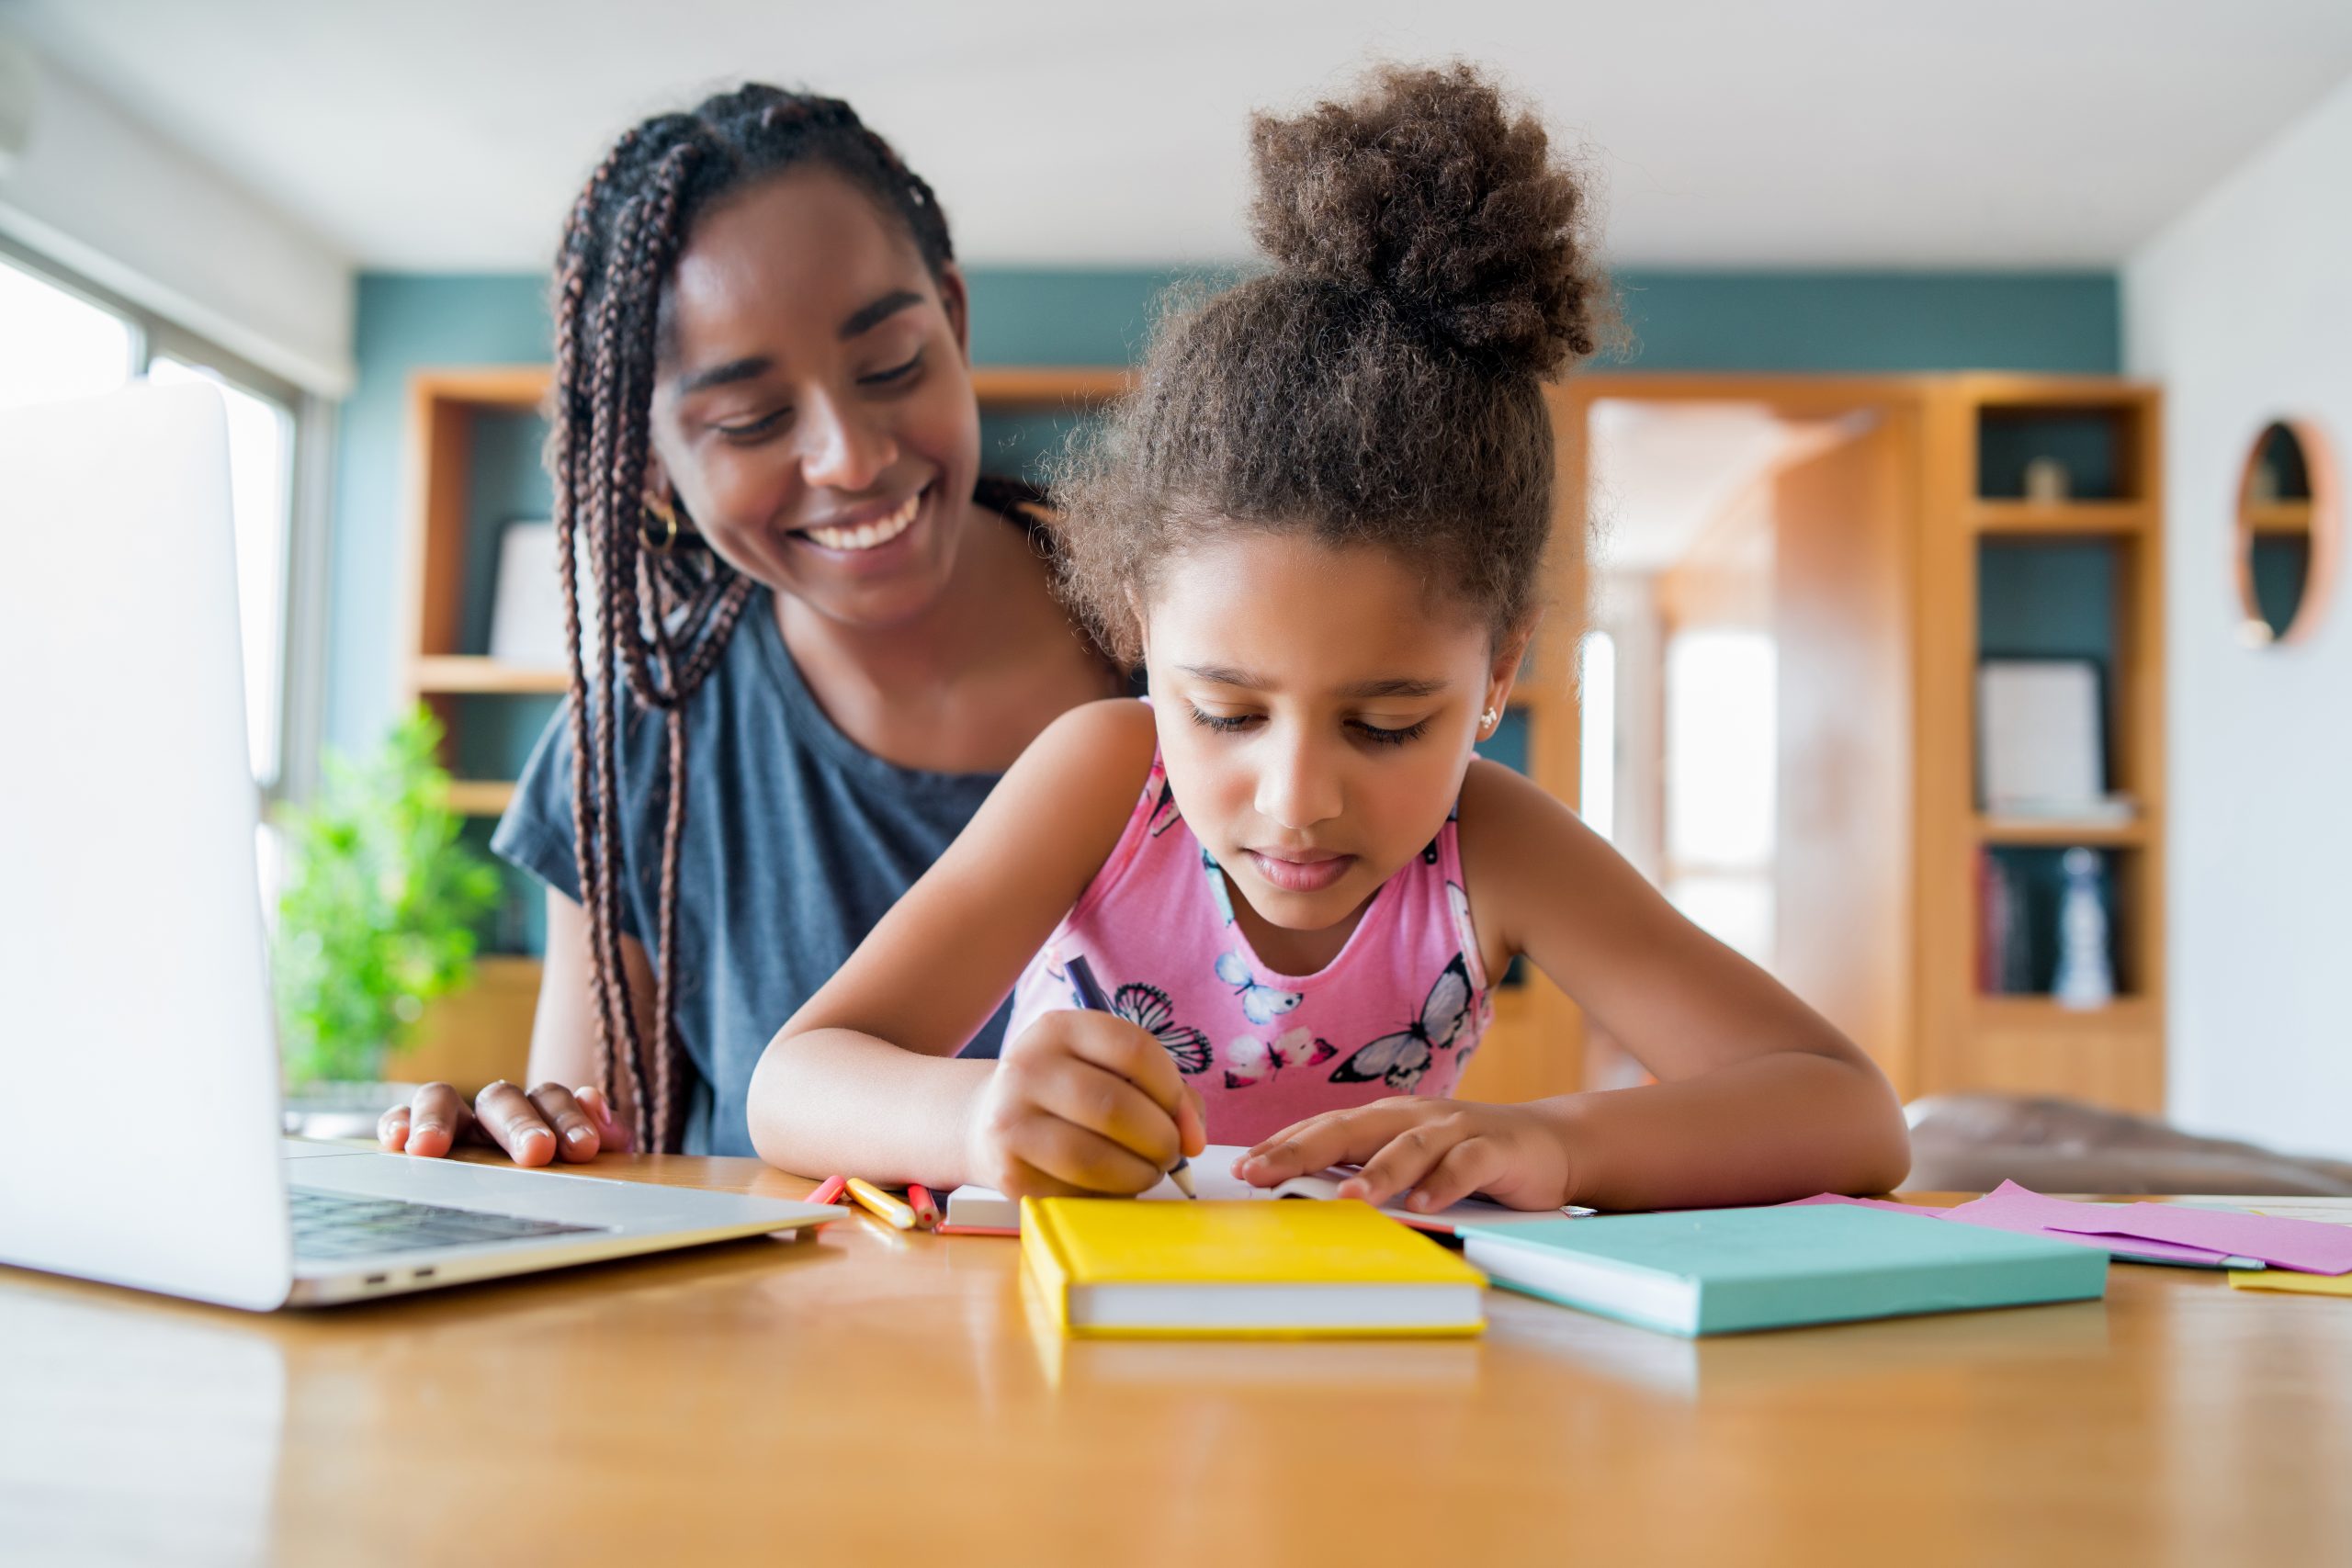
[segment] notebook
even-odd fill
[[[1084,1337],[1338,1337],[1467,1336],[1483,1329],[1482,1276],[1435,1241],[1396,1226],[1368,1205],[1352,1201],[1302,1203],[1216,1201],[1144,1203],[1114,1199],[1046,1198],[1022,1201],[1022,1257],[1038,1297],[1066,1334]]]
[[[1281,1199],[1332,1200],[1345,1172],[1332,1171],[1295,1179],[1270,1189],[1256,1188],[1230,1174],[1232,1164],[1247,1151],[1245,1146],[1211,1145],[1190,1166],[1200,1200],[1234,1201]],[[1458,1224],[1475,1223],[1500,1225],[1592,1214],[1593,1210],[1573,1207],[1558,1210],[1523,1211],[1474,1198],[1427,1214],[1387,1204],[1379,1211],[1395,1220],[1435,1234],[1453,1235]],[[943,1234],[1019,1235],[1021,1202],[989,1188],[967,1185],[949,1192],[939,1229]],[[1186,1201],[1185,1194],[1166,1179],[1139,1196],[1142,1200]]]
[[[1864,1207],[1819,1205],[1627,1215],[1498,1228],[1463,1226],[1464,1255],[1501,1285],[1613,1318],[1679,1335],[1711,1334],[1905,1314],[2098,1298],[2104,1293],[2107,1260],[2103,1253],[2048,1239],[1962,1225],[1936,1224]]]

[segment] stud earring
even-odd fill
[[[1480,720],[1482,729],[1490,730],[1496,727],[1499,716],[1497,709],[1489,707],[1481,714]]]

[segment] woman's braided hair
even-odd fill
[[[789,169],[818,164],[842,175],[902,223],[935,279],[955,258],[947,225],[932,191],[843,101],[752,84],[707,99],[690,112],[661,114],[623,133],[588,180],[567,220],[552,279],[555,366],[548,449],[568,641],[574,846],[593,955],[600,1087],[614,1099],[616,1059],[635,1108],[636,1147],[658,1152],[674,1147],[681,1108],[673,1102],[676,884],[685,793],[684,705],[718,662],[754,586],[681,530],[652,536],[644,491],[662,292],[699,214],[751,184]],[[661,713],[667,733],[667,771],[657,798],[664,811],[658,923],[652,947],[658,987],[650,1051],[629,1001],[621,946],[617,757],[620,727],[634,709]],[[594,679],[583,655],[578,539],[584,530],[595,592]],[[1024,496],[980,497],[1000,508]]]

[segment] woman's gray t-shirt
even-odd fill
[[[685,716],[686,801],[677,872],[678,953],[672,969],[677,1032],[692,1067],[684,1145],[688,1153],[752,1156],[745,1101],[753,1067],[772,1036],[840,966],[897,898],[926,870],[970,819],[1000,774],[929,773],[899,767],[866,752],[838,729],[815,701],[780,636],[770,590],[755,589],[719,662],[689,702]],[[662,717],[626,702],[618,781],[622,926],[652,951],[658,916],[666,736]],[[493,851],[578,900],[569,715],[560,711],[538,741],[492,842]],[[995,1056],[1007,1014],[1002,1005],[963,1054]]]

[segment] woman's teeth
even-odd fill
[[[805,531],[809,538],[827,548],[842,551],[861,551],[873,548],[895,539],[911,526],[920,506],[922,493],[919,492],[907,500],[898,511],[881,519],[852,527],[812,527]]]

